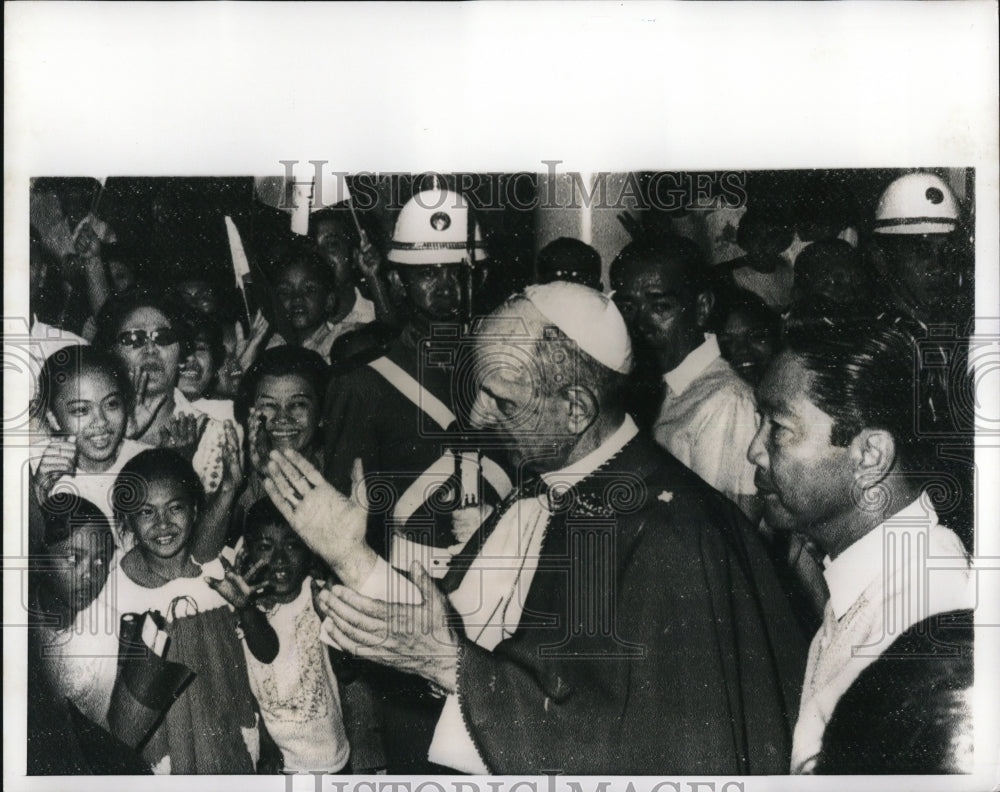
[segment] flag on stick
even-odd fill
[[[255,195],[260,202],[291,214],[291,228],[294,233],[303,235],[308,234],[309,214],[325,209],[350,200],[350,194],[345,175],[336,173],[324,173],[318,168],[313,168],[313,172],[308,179],[298,179],[281,176],[254,177]]]

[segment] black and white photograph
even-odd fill
[[[831,62],[797,75],[796,93],[769,81],[782,59],[697,75],[646,51],[638,62],[689,85],[657,102],[654,77],[588,61],[601,41],[620,56],[633,45],[674,44],[715,24],[735,53],[768,35],[697,3],[564,4],[293,4],[279,21],[278,4],[147,4],[62,4],[4,11],[25,35],[8,67],[5,198],[4,663],[5,783],[19,789],[142,787],[155,775],[210,776],[176,781],[197,788],[382,790],[387,783],[465,792],[701,789],[981,789],[999,784],[997,452],[1000,327],[996,83],[995,4],[829,4],[807,16],[801,3],[771,35],[799,54],[815,22],[839,20],[844,28],[814,38]],[[834,65],[852,61],[849,33],[866,54],[886,44],[897,57],[879,87],[838,87]],[[530,25],[522,44],[550,43],[510,69],[572,90],[555,133],[536,115],[560,115],[558,96],[510,80],[497,54]],[[933,58],[990,66],[976,83],[922,62],[918,45],[935,41],[945,22],[967,37]],[[735,17],[779,19],[765,4],[731,4]],[[448,58],[448,35],[472,37],[482,25],[486,52],[466,41]],[[712,56],[689,43],[679,53],[693,65]],[[323,25],[340,31],[323,50]],[[103,50],[88,35],[110,30]],[[140,76],[118,72],[135,57]]]

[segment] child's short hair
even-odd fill
[[[139,453],[125,464],[119,473],[112,488],[112,505],[117,520],[122,521],[145,502],[149,482],[162,479],[171,479],[179,484],[193,500],[200,511],[204,505],[205,495],[203,486],[197,474],[189,461],[172,449],[154,448]]]
[[[290,242],[278,262],[276,268],[276,280],[280,280],[287,269],[295,265],[309,267],[326,289],[332,292],[336,287],[335,274],[331,268],[326,262],[316,242],[307,237],[298,237]]]
[[[318,402],[318,408],[322,411],[322,403],[325,393],[329,370],[328,365],[317,352],[300,347],[280,346],[265,350],[243,375],[234,400],[234,415],[241,424],[245,424],[255,400],[257,388],[264,377],[299,376],[311,384],[315,391]]]
[[[341,239],[350,250],[355,250],[360,246],[360,240],[350,210],[339,206],[333,206],[311,214],[309,222],[309,238],[315,241],[317,236],[317,231],[323,223],[329,223],[334,226],[336,235]]]
[[[723,328],[729,316],[735,313],[739,313],[743,315],[752,323],[763,328],[777,340],[781,330],[781,315],[773,309],[756,293],[737,287],[724,291],[717,304],[718,312],[718,330]]]
[[[245,542],[260,536],[264,527],[273,525],[291,528],[287,521],[274,504],[269,497],[264,497],[253,504],[247,512],[244,519],[243,534]]]
[[[55,352],[46,359],[39,376],[37,393],[34,411],[36,415],[43,415],[45,410],[50,408],[64,387],[68,385],[72,378],[87,371],[100,371],[112,378],[122,394],[127,409],[131,410],[134,396],[131,383],[123,365],[109,352],[87,345],[71,345]]]
[[[45,547],[64,542],[71,538],[74,532],[86,526],[95,525],[112,535],[111,525],[106,515],[98,506],[74,493],[62,491],[52,494],[40,507],[44,531],[42,538]]]
[[[190,346],[187,350],[188,354],[194,349],[194,345],[200,341],[206,343],[209,347],[213,363],[216,368],[220,367],[224,361],[226,356],[223,325],[217,318],[200,313],[175,302],[176,298],[172,298],[171,303],[172,309],[183,324],[184,328],[182,332],[190,341]]]

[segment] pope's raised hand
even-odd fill
[[[376,555],[366,543],[367,512],[362,495],[346,496],[336,490],[305,457],[292,449],[271,451],[264,473],[264,485],[266,492],[292,528],[312,550],[318,554],[347,585],[361,586],[376,561]],[[352,491],[356,493],[363,490],[363,473],[359,460],[355,460]]]

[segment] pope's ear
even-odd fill
[[[593,424],[597,417],[600,409],[598,401],[591,390],[584,386],[574,385],[564,388],[563,394],[567,404],[568,429],[570,433],[578,435],[582,433]]]

